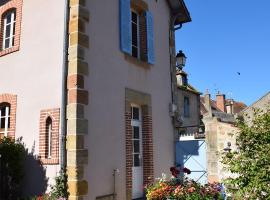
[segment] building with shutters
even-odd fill
[[[143,197],[143,186],[151,182],[163,172],[169,173],[169,168],[174,165],[175,119],[180,108],[176,106],[174,110],[170,110],[171,105],[177,105],[175,66],[175,31],[191,19],[183,0],[93,0],[89,1],[83,0],[5,0],[0,2],[0,120],[0,135],[15,138],[23,137],[24,144],[42,163],[48,183],[42,186],[36,180],[41,173],[35,170],[35,162],[29,163],[22,196],[44,193],[48,184],[53,184],[53,179],[62,167],[67,170],[70,199],[108,199],[129,200]]]

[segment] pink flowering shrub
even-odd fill
[[[170,170],[172,174],[172,178],[168,180],[164,177],[157,182],[146,186],[146,194],[147,200],[204,200],[223,200],[221,193],[221,188],[220,184],[216,183],[202,185],[194,181],[187,178],[183,178],[179,177],[180,171],[190,175],[191,171],[186,168],[180,170],[173,166]]]

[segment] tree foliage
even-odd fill
[[[21,185],[23,178],[24,173],[23,168],[23,163],[25,156],[26,152],[25,147],[20,138],[16,142],[12,139],[4,137],[4,138],[0,140],[0,179],[0,198],[7,199],[16,199],[19,197],[20,193]]]
[[[226,178],[225,182],[228,191],[237,199],[263,199],[270,199],[270,114],[269,110],[263,114],[262,111],[256,110],[254,113],[254,118],[250,126],[242,121],[238,121],[239,132],[236,140],[238,147],[238,151],[224,154],[223,162],[228,170],[231,174],[230,178]]]
[[[55,186],[54,184],[51,188],[51,195],[53,199],[63,198],[68,199],[69,194],[68,189],[67,181],[68,177],[65,170],[61,170],[59,176],[55,177]]]

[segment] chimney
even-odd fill
[[[212,117],[212,111],[211,100],[211,96],[208,91],[209,90],[206,90],[204,98],[205,104],[205,106],[208,112],[208,115]]]
[[[220,94],[220,92],[218,92],[218,94],[216,96],[216,102],[217,106],[222,112],[226,112],[226,111],[225,102],[226,104],[225,99],[225,95],[224,94]]]

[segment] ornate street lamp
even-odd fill
[[[176,56],[177,68],[179,68],[181,71],[182,69],[185,65],[186,61],[186,57],[184,53],[183,53],[181,49],[177,54]]]

